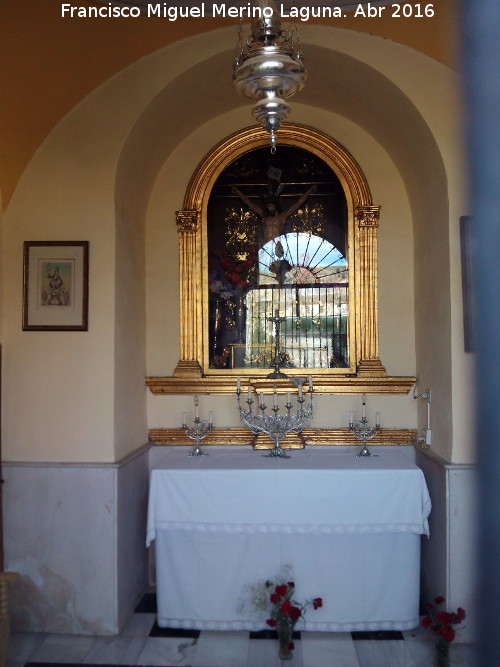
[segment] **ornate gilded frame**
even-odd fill
[[[314,372],[313,379],[316,393],[407,393],[415,381],[415,377],[389,377],[379,357],[377,289],[377,233],[381,207],[373,204],[368,183],[360,167],[347,150],[329,136],[311,127],[288,123],[278,132],[278,142],[299,147],[316,154],[335,172],[343,187],[347,199],[350,252],[351,312],[355,313],[351,326],[351,358],[353,362],[349,369],[324,369]],[[172,377],[147,377],[146,382],[153,394],[230,394],[234,392],[236,375],[240,375],[243,383],[251,386],[257,391],[271,382],[264,377],[268,372],[253,370],[252,374],[238,370],[214,371],[208,368],[208,311],[206,283],[207,244],[206,237],[206,221],[208,201],[212,187],[221,172],[242,153],[267,144],[269,138],[263,130],[255,126],[240,131],[219,143],[202,161],[193,175],[185,194],[183,208],[176,213],[179,243],[180,277],[180,358]],[[285,391],[289,382],[285,380],[277,383],[277,391]]]

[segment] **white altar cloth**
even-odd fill
[[[372,629],[407,629],[418,626],[420,535],[427,534],[430,500],[422,471],[395,450],[380,457],[355,458],[357,448],[347,452],[328,447],[292,451],[290,459],[264,457],[260,451],[228,447],[206,447],[209,456],[187,457],[190,448],[170,448],[160,465],[151,472],[147,533],[147,545],[155,540],[159,626],[207,629],[262,629],[266,619],[248,604],[251,585],[277,576],[284,565],[292,565],[298,601],[322,596],[325,607],[307,612],[304,628],[308,630],[342,631]]]

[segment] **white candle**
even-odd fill
[[[195,396],[195,418],[198,419],[199,417],[199,403],[198,396]]]
[[[302,384],[298,385],[298,397],[301,398],[302,396],[302,385],[300,385]]]
[[[349,425],[352,426],[354,422],[354,412],[352,411],[350,411],[349,418]]]
[[[380,426],[380,412],[377,412],[376,415],[376,427],[379,428]]]
[[[362,396],[362,419],[365,419],[366,415],[366,396],[364,393]]]
[[[309,375],[308,377],[309,387],[309,391],[312,391],[313,387],[312,380],[312,375]]]
[[[213,423],[213,411],[209,411],[209,425],[212,425]]]
[[[277,396],[276,389],[273,394],[273,406],[276,407],[277,407]]]
[[[289,390],[287,393],[287,404],[291,404],[291,395]]]
[[[183,412],[182,415],[182,426],[184,427],[186,426],[186,422],[187,418],[186,412]]]
[[[237,392],[240,393],[241,389],[241,379],[238,375],[237,380]]]
[[[250,386],[248,388],[248,400],[251,400],[252,390]]]

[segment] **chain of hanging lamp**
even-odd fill
[[[290,31],[282,30],[280,15],[273,0],[255,0],[252,11],[251,32],[245,44],[243,40],[243,23],[241,18],[239,24],[236,51],[233,66],[233,83],[238,93],[255,102],[252,112],[255,119],[268,132],[272,152],[276,151],[276,132],[291,111],[287,99],[303,88],[307,75],[302,59],[298,31],[294,22]]]

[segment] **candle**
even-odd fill
[[[213,425],[213,411],[209,411],[209,425]]]
[[[309,387],[309,391],[312,392],[313,388],[312,379],[312,375],[309,375],[308,377]]]
[[[248,400],[251,400],[252,390],[250,386],[248,388]]]
[[[273,394],[273,406],[276,407],[277,407],[277,396],[276,389]]]
[[[302,398],[302,385],[300,385],[302,384],[298,385],[298,397],[301,398]]]
[[[376,415],[376,427],[379,428],[380,426],[380,412],[377,412]]]
[[[366,416],[366,396],[364,393],[362,396],[362,419],[364,420]]]
[[[237,380],[237,393],[239,394],[241,390],[241,379],[238,375]]]
[[[182,415],[182,426],[184,427],[186,426],[187,418],[186,412],[183,412]]]
[[[350,411],[349,422],[349,426],[352,427],[354,422],[354,412],[352,411]]]
[[[291,395],[289,390],[287,393],[287,404],[290,405],[291,403]]]
[[[199,401],[198,396],[195,396],[195,419],[198,419],[199,417]]]

